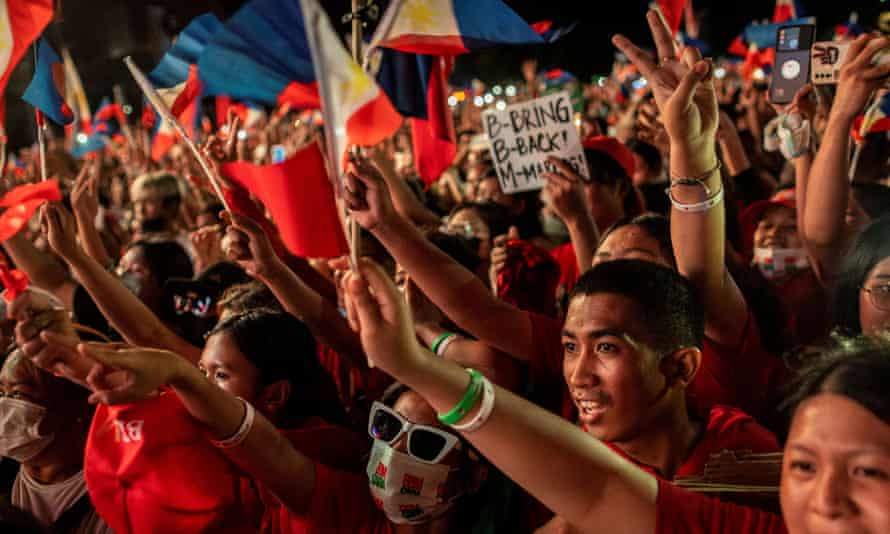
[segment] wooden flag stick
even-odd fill
[[[147,78],[128,55],[124,61],[134,79],[148,100],[163,120],[168,122],[182,139],[198,162],[203,173],[213,187],[214,191],[227,212],[231,212],[230,207],[222,191],[220,180],[203,154],[194,142],[187,134],[184,128],[165,104]]]
[[[362,33],[362,24],[359,12],[359,0],[351,0],[352,17],[351,24],[352,33],[351,38],[351,51],[354,62],[361,64],[360,57],[360,52]],[[360,237],[360,227],[354,217],[350,214],[348,218],[350,256],[353,270],[357,270],[358,257],[361,244]],[[359,147],[353,147],[353,153],[357,156],[361,155]]]
[[[46,181],[47,177],[46,161],[45,118],[41,110],[35,107],[35,120],[37,132],[37,139],[39,155],[39,167],[41,181]],[[32,46],[34,61],[34,68],[36,73],[38,62],[38,44],[36,40]]]

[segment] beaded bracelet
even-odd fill
[[[475,405],[483,388],[482,374],[477,371],[469,368],[467,370],[470,375],[470,381],[462,399],[447,413],[438,415],[438,420],[444,424],[449,425],[453,425],[462,419]]]

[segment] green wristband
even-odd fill
[[[430,347],[431,352],[438,355],[438,349],[442,342],[455,334],[451,332],[444,332],[436,338]]]
[[[470,375],[470,381],[465,392],[463,397],[452,410],[445,414],[441,414],[437,416],[439,421],[447,425],[452,425],[459,422],[475,405],[483,389],[483,382],[481,373],[473,369],[468,368],[467,370]]]

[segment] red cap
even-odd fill
[[[619,164],[629,178],[633,176],[635,169],[635,163],[632,152],[629,148],[615,138],[607,136],[592,136],[585,138],[582,142],[583,148],[595,150],[606,154]]]
[[[742,246],[749,255],[753,249],[753,243],[754,233],[760,220],[768,209],[775,207],[785,207],[796,211],[795,193],[795,189],[783,189],[774,194],[770,199],[766,199],[754,202],[747,206],[739,215],[739,220],[741,231]]]
[[[123,534],[134,534],[162,532],[191,533],[208,532],[255,533],[256,529],[250,525],[241,503],[238,473],[222,454],[209,442],[200,426],[187,412],[176,394],[170,391],[137,404],[113,406],[100,405],[96,410],[87,441],[85,459],[85,475],[90,497],[98,513],[114,531]]]

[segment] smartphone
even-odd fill
[[[810,81],[810,67],[811,49],[814,39],[815,25],[795,25],[782,27],[778,30],[776,50],[775,66],[769,93],[770,101],[775,104],[785,104],[790,103],[798,90]]]

